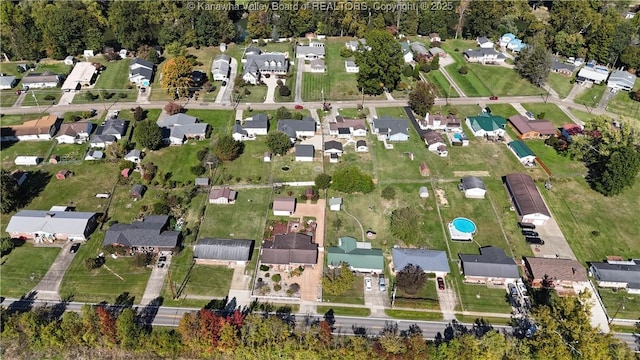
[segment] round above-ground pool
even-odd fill
[[[463,217],[459,217],[454,219],[450,222],[448,227],[452,240],[456,240],[471,241],[477,230],[475,223],[469,219]]]

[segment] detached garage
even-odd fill
[[[252,252],[254,248],[254,240],[222,239],[205,238],[197,241],[194,250],[193,256],[196,264],[229,264],[233,263],[238,264],[244,264],[250,260]]]
[[[513,173],[503,177],[503,181],[512,201],[512,203],[519,216],[519,221],[523,223],[530,223],[536,225],[543,225],[552,217],[532,178],[526,174],[518,173]]]
[[[466,198],[470,198],[483,199],[485,198],[486,191],[486,187],[482,179],[478,177],[472,176],[468,176],[461,179],[461,188],[464,193]]]

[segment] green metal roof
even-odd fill
[[[500,129],[504,129],[506,124],[506,119],[500,116],[492,115],[488,113],[484,113],[478,116],[468,117],[472,130],[475,132],[481,129],[487,131],[494,131]]]
[[[509,148],[510,146],[519,158],[523,158],[529,156],[536,156],[532,151],[523,141],[519,140],[516,140],[509,143]]]
[[[384,261],[383,254],[381,249],[373,249],[357,248],[357,243],[356,239],[349,237],[340,238],[341,246],[337,247],[329,247],[327,250],[327,263],[331,265],[337,265],[341,263],[346,263],[355,269],[369,269],[382,271],[384,267]]]

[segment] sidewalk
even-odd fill
[[[444,66],[443,67],[441,63],[440,70],[440,71],[447,80],[456,91],[459,95],[461,98],[467,97],[457,84],[451,77],[446,70]]]

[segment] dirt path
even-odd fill
[[[324,253],[325,221],[326,201],[323,199],[319,199],[316,204],[306,203],[298,203],[295,213],[292,217],[300,218],[307,217],[315,217],[317,224],[315,240],[318,245],[319,251],[317,263],[314,267],[306,267],[301,276],[300,283],[302,284],[301,289],[301,301],[317,301],[320,293],[319,290],[323,273]]]

